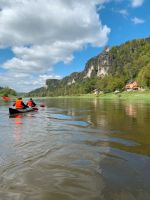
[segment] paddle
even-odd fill
[[[43,107],[44,107],[46,106],[42,103],[38,106]]]
[[[36,107],[32,107],[33,110],[37,111],[39,109]]]

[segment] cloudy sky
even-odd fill
[[[47,78],[57,78],[59,79],[75,71],[82,71],[87,60],[101,52],[105,45],[111,46],[120,44],[128,40],[137,38],[148,37],[150,34],[149,30],[150,24],[150,17],[149,13],[150,7],[150,0],[64,0],[0,0],[0,86],[8,86],[20,92],[27,92],[44,85]]]

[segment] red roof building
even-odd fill
[[[138,90],[139,88],[137,81],[132,81],[134,82],[131,82],[127,84],[126,83],[125,90]]]

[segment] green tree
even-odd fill
[[[139,74],[138,75],[137,80],[140,85],[140,86],[145,87],[146,87],[150,88],[150,63],[148,64],[140,70]]]

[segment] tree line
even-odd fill
[[[133,81],[137,81],[139,86],[141,87],[150,89],[150,36],[149,38],[132,40],[125,43],[119,46],[115,46],[110,49],[109,56],[109,60],[110,66],[108,72],[108,74],[102,77],[98,77],[96,76],[91,78],[81,79],[81,76],[79,76],[79,80],[74,83],[68,86],[65,81],[61,81],[52,87],[51,85],[46,88],[43,87],[36,90],[30,92],[27,96],[54,96],[73,95],[77,95],[91,93],[95,89],[102,91],[105,93],[112,92],[116,90],[123,90],[123,89],[127,83]],[[95,58],[89,59],[98,64],[98,57],[93,57]],[[78,75],[76,72],[76,76]]]
[[[15,90],[8,87],[0,87],[0,96],[7,96],[5,97],[12,96],[16,96],[17,94]]]

